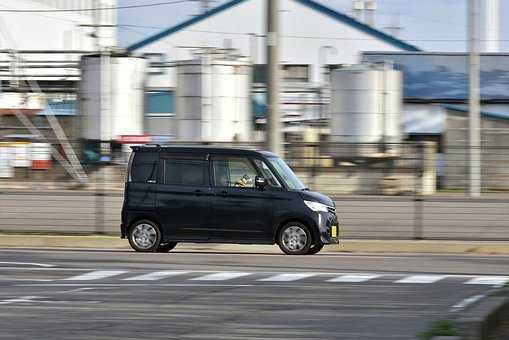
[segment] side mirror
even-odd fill
[[[255,179],[255,186],[260,189],[264,189],[267,185],[268,183],[266,179],[262,177],[258,176],[256,176]]]

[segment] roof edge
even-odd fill
[[[376,37],[384,41],[404,50],[412,52],[417,52],[422,50],[417,47],[407,43],[402,40],[396,38],[380,30],[376,29],[353,18],[349,16],[334,10],[313,0],[293,0],[316,10],[337,20],[347,24],[360,30],[366,33]]]
[[[313,0],[292,0],[297,2],[353,27],[382,40],[398,48],[411,52],[418,52],[422,50],[417,47],[407,43],[388,34],[356,20],[346,15],[336,11]],[[218,13],[235,6],[247,0],[231,0],[207,12],[169,28],[128,46],[126,49],[130,52],[143,47],[166,36],[183,29],[191,25],[201,21]]]
[[[127,47],[127,51],[133,51],[140,48],[145,46],[166,36],[183,29],[193,24],[203,20],[227,9],[235,6],[247,0],[232,0],[212,9],[202,14],[181,23],[164,30],[138,42],[131,45]]]
[[[491,118],[501,119],[505,120],[509,120],[509,115],[508,113],[498,112],[492,112],[480,110],[480,114],[483,116]],[[464,113],[468,113],[469,111],[468,107],[464,106],[447,104],[441,104],[440,106],[446,109],[453,111]]]

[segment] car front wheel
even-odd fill
[[[311,234],[307,226],[299,222],[290,222],[284,226],[280,231],[278,237],[278,244],[281,250],[285,253],[289,255],[302,255],[307,254],[312,244]]]

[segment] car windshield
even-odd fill
[[[281,158],[275,157],[268,157],[269,162],[277,173],[283,180],[287,185],[288,189],[298,190],[302,190],[307,188],[304,185],[291,169]]]

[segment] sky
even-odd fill
[[[452,52],[458,52],[465,51],[467,46],[467,0],[378,0],[378,9],[375,16],[376,28],[384,29],[394,23],[398,23],[402,28],[399,34],[400,38],[427,51]],[[173,26],[190,18],[199,13],[199,3],[190,2],[163,6],[123,10],[119,10],[118,17],[119,28],[118,30],[119,42],[121,46],[126,46],[150,36],[166,28]],[[505,20],[509,13],[509,0],[500,0],[500,52],[509,52],[509,21]],[[350,15],[352,0],[315,0],[333,9]],[[156,0],[118,0],[119,5],[145,4],[157,2]],[[225,0],[217,0],[212,4],[216,6],[227,1]]]

